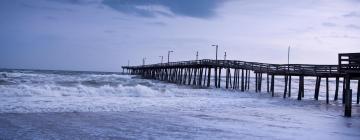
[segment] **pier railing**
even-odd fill
[[[193,66],[204,67],[202,66],[211,67],[229,68],[240,69],[245,69],[263,73],[268,73],[280,75],[289,75],[287,74],[295,75],[299,75],[314,76],[319,75],[336,76],[340,75],[339,69],[338,65],[321,65],[299,64],[275,64],[265,63],[251,62],[235,60],[218,60],[205,59],[201,60],[181,61],[178,62],[162,63],[146,65],[136,66],[125,66],[122,68],[133,69],[143,69],[162,68],[185,67],[195,67]],[[350,67],[349,66],[345,67],[342,67],[342,69]]]
[[[338,68],[339,72],[346,73],[360,73],[360,53],[340,53],[338,59],[339,63]]]

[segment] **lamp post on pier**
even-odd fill
[[[144,57],[143,60],[143,65],[145,65],[146,57]]]
[[[168,51],[168,64],[170,61],[170,53],[175,52],[171,50],[172,51]]]
[[[218,50],[218,45],[211,45],[216,47],[216,60],[217,62]]]
[[[290,50],[291,46],[289,44],[288,49],[288,71],[289,73],[290,63],[289,65],[290,61]]]
[[[163,56],[159,56],[161,59],[161,64],[163,64]]]
[[[196,51],[196,60],[198,60],[198,51]]]

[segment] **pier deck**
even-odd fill
[[[338,65],[322,65],[300,64],[276,64],[230,60],[213,60],[207,59],[154,64],[137,66],[122,66],[123,70],[130,74],[140,75],[144,78],[154,79],[166,81],[179,84],[201,86],[205,86],[209,87],[212,79],[216,88],[220,88],[222,75],[221,72],[223,68],[225,71],[225,88],[239,89],[242,91],[249,90],[250,86],[250,74],[251,72],[255,74],[255,92],[261,92],[262,86],[263,74],[266,74],[267,92],[271,93],[274,97],[274,88],[275,76],[284,76],[284,89],[283,98],[290,97],[291,95],[291,77],[298,76],[299,83],[297,99],[300,100],[304,97],[304,77],[315,77],[316,79],[314,99],[318,101],[321,78],[326,78],[326,103],[329,103],[329,78],[336,78],[336,87],[334,100],[338,100],[339,90],[339,79],[342,78],[343,82],[342,101],[345,107],[345,116],[349,117],[351,116],[352,94],[350,83],[353,79],[358,81],[357,99],[356,103],[359,104],[360,88],[360,53],[343,53],[338,55]],[[213,80],[210,76],[214,76]]]

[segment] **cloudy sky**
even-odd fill
[[[195,52],[199,51],[199,59],[215,59],[215,49],[211,44],[219,44],[219,56],[222,60],[224,51],[227,51],[228,59],[274,63],[287,63],[287,47],[291,45],[291,63],[330,64],[337,64],[337,54],[341,52],[360,52],[360,0],[304,0],[298,1],[278,0],[151,0],[0,0],[0,68],[60,69],[67,70],[120,71],[122,65],[127,65],[129,59],[131,65],[137,65],[142,63],[142,58],[146,57],[146,63],[158,63],[162,54],[166,60],[168,50],[174,50],[170,61],[195,60]]]

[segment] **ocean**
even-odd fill
[[[262,93],[255,93],[253,86],[250,91],[244,92],[237,90],[227,89],[203,88],[173,84],[160,81],[145,79],[132,75],[125,75],[120,73],[68,71],[1,69],[0,74],[0,139],[271,139],[317,139],[321,138],[330,139],[360,139],[360,106],[355,103],[357,82],[352,83],[353,93],[353,118],[343,118],[343,107],[341,103],[342,84],[340,84],[339,101],[333,101],[335,86],[335,80],[330,78],[330,105],[325,104],[325,81],[322,82],[319,101],[313,99],[315,79],[305,78],[305,98],[301,101],[297,101],[297,79],[293,77],[292,98],[282,99],[284,78],[278,76],[275,80],[276,98],[266,92],[266,83],[263,83]],[[254,77],[250,82],[255,82]]]

